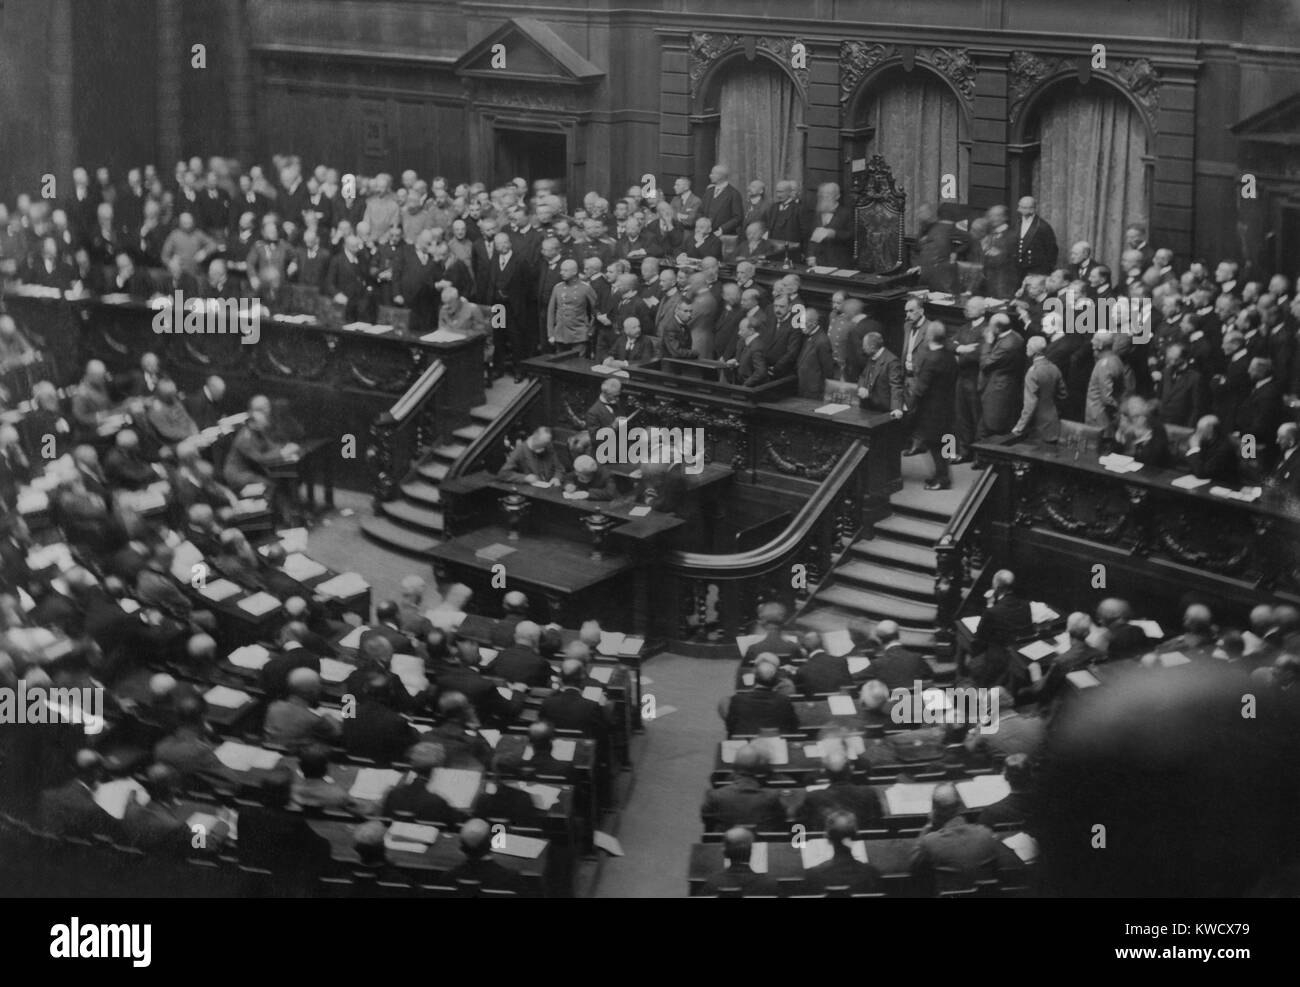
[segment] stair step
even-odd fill
[[[464,454],[468,447],[467,443],[451,443],[442,446],[436,447],[431,451],[433,455],[448,462],[454,462]]]
[[[931,549],[920,546],[910,542],[899,541],[886,537],[878,536],[871,539],[865,539],[852,544],[852,555],[873,560],[883,564],[905,567],[930,574],[936,573],[937,567],[936,553]]]
[[[389,549],[409,555],[425,556],[439,543],[439,539],[419,534],[402,525],[396,524],[383,517],[362,518],[360,526],[363,533],[373,541]]]
[[[449,464],[444,462],[432,461],[418,466],[417,473],[426,479],[436,483],[440,482],[446,477],[449,470]]]
[[[382,504],[380,509],[385,516],[397,522],[424,532],[428,534],[439,535],[443,532],[443,512],[439,509],[424,508],[403,500],[394,500]]]
[[[794,621],[798,627],[826,632],[853,626],[868,632],[873,632],[878,621],[866,618],[859,614],[831,606],[825,607],[816,606],[800,616]],[[932,652],[938,647],[933,629],[901,627],[900,638],[905,646],[921,651]]]
[[[931,521],[926,521],[906,514],[894,514],[877,522],[874,529],[877,534],[884,534],[905,541],[917,543],[931,548],[943,532],[945,525]]]
[[[909,517],[928,522],[946,526],[952,515],[949,511],[931,509],[912,503],[904,502],[908,500],[907,493],[894,493],[890,499],[890,505],[895,514]]]
[[[902,569],[882,565],[872,562],[853,560],[837,566],[834,571],[835,579],[893,594],[928,601],[933,599],[934,589],[934,577]]]
[[[485,430],[485,426],[476,424],[471,424],[456,430],[452,433],[455,437],[463,440],[467,443],[471,442],[478,438]]]
[[[469,413],[472,419],[486,423],[494,421],[499,415],[502,410],[500,406],[486,404],[471,408]]]
[[[422,479],[415,479],[402,484],[400,489],[407,498],[420,504],[427,505],[440,505],[440,491],[437,486]]]
[[[815,603],[828,603],[876,619],[893,619],[901,625],[920,628],[934,628],[937,623],[937,609],[934,603],[924,603],[850,585],[836,583],[816,593]]]

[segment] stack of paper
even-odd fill
[[[393,838],[425,845],[432,845],[438,839],[439,833],[438,827],[401,821],[395,821],[388,830],[388,835]]]
[[[282,569],[287,575],[296,580],[302,582],[318,577],[328,571],[325,566],[299,552],[287,556]]]
[[[821,406],[815,409],[814,413],[827,416],[833,416],[850,409],[850,405],[833,403]]]
[[[1001,774],[989,774],[979,776],[956,784],[957,791],[968,809],[979,809],[994,804],[1010,794],[1010,786]]]
[[[977,633],[981,618],[978,614],[961,618],[961,622],[966,628],[971,634]]]
[[[358,573],[343,573],[316,586],[315,591],[323,595],[342,599],[351,596],[363,593],[369,589],[369,585]]]
[[[361,767],[358,771],[354,782],[349,791],[349,796],[361,801],[377,802],[384,798],[387,792],[401,781],[401,772],[391,769]]]
[[[576,740],[560,738],[552,741],[552,748],[551,755],[556,761],[572,762],[576,752]],[[533,759],[535,753],[531,745],[525,748],[523,761],[529,761]]]
[[[259,670],[271,660],[269,651],[261,645],[253,644],[240,647],[230,652],[228,656],[228,661],[235,666],[252,670]]]
[[[625,636],[622,632],[601,630],[600,635],[600,640],[597,646],[598,653],[608,657],[617,657]]]
[[[217,685],[204,694],[204,698],[209,705],[232,709],[237,709],[252,701],[248,693],[221,685]]]
[[[123,778],[100,784],[94,793],[93,800],[98,806],[114,818],[120,820],[124,818],[126,809],[133,794],[137,803],[142,806],[150,803],[150,797],[143,787],[132,778]]]
[[[1165,636],[1163,629],[1158,622],[1151,620],[1144,619],[1142,620],[1130,620],[1129,623],[1133,626],[1139,628],[1149,638],[1158,640],[1162,640]]]
[[[833,695],[828,698],[828,703],[831,714],[835,716],[851,716],[856,715],[857,711],[856,706],[852,697],[845,695]]]
[[[846,660],[850,674],[857,675],[867,670],[870,666],[870,660],[864,656],[849,656]]]
[[[323,682],[338,683],[345,681],[355,670],[355,666],[348,663],[327,657],[320,657],[320,676]]]
[[[1037,662],[1043,658],[1057,653],[1057,645],[1053,642],[1047,642],[1041,641],[1035,641],[1019,649],[1021,655],[1031,661]]]
[[[1009,836],[1003,839],[1002,843],[1015,852],[1021,861],[1027,864],[1032,863],[1038,858],[1038,843],[1026,833],[1021,832]]]
[[[1058,612],[1048,605],[1044,603],[1035,601],[1030,601],[1031,615],[1031,619],[1033,623],[1037,624],[1049,622],[1056,619],[1060,616]]]
[[[833,849],[829,840],[822,838],[815,838],[807,840],[801,848],[802,866],[806,871],[830,860],[833,855]],[[861,863],[868,863],[868,858],[865,842],[861,840],[855,840],[851,845],[851,852],[854,859]]]
[[[510,856],[526,859],[537,859],[547,847],[547,841],[530,837],[507,833],[504,840],[504,845],[495,849],[500,853]]]
[[[254,616],[261,616],[279,608],[281,603],[277,598],[265,592],[258,592],[240,601],[237,606]]]
[[[488,743],[490,747],[495,748],[500,741],[501,731],[496,729],[486,728],[480,728],[477,733]]]
[[[527,793],[533,801],[535,807],[544,812],[548,811],[558,802],[563,790],[557,786],[543,784],[523,782],[514,782],[512,786]]]
[[[753,745],[765,753],[770,764],[774,766],[788,765],[789,761],[789,754],[787,741],[780,737],[759,737],[752,741]]]
[[[1138,471],[1142,469],[1143,464],[1137,461],[1132,457],[1116,453],[1105,456],[1099,457],[1098,462],[1103,468],[1111,472],[1126,473]]]
[[[25,515],[35,513],[46,509],[49,504],[48,494],[38,490],[27,488],[18,494],[16,506],[18,512]]]
[[[425,672],[423,660],[416,656],[403,654],[396,654],[392,656],[390,667],[393,673],[398,676],[409,693],[415,695],[427,688],[428,682]]]
[[[1172,486],[1184,489],[1197,489],[1209,483],[1209,478],[1199,478],[1191,474],[1187,474],[1172,481]]]
[[[721,742],[721,759],[724,764],[734,763],[736,754],[748,741],[742,740],[725,740]]]
[[[354,650],[359,648],[362,636],[371,628],[365,625],[359,625],[353,629],[338,642],[339,647]]]
[[[1168,668],[1190,663],[1191,659],[1183,653],[1174,651],[1175,652],[1161,652],[1157,657],[1162,667]]]
[[[582,697],[590,701],[603,704],[605,701],[605,692],[598,686],[588,686],[583,689]]]
[[[482,773],[474,770],[443,768],[437,768],[432,773],[427,787],[428,791],[441,796],[454,808],[465,811],[471,808],[478,794],[482,779]]]
[[[930,812],[933,791],[936,786],[932,783],[896,783],[885,790],[885,797],[889,815],[926,815]]]
[[[226,767],[236,771],[267,770],[273,769],[280,761],[281,755],[274,751],[227,740],[216,749],[215,755]]]
[[[241,588],[236,584],[222,577],[213,582],[206,584],[199,588],[200,595],[214,602],[221,602],[241,593]]]
[[[621,643],[619,650],[619,656],[624,657],[633,657],[639,655],[644,645],[644,637],[638,637],[626,636]]]
[[[1100,682],[1093,673],[1086,669],[1080,669],[1067,674],[1066,679],[1079,689],[1084,689],[1099,686]]]
[[[601,683],[607,685],[611,680],[614,670],[613,666],[606,665],[593,667],[589,672],[589,676]]]
[[[652,509],[648,506],[644,505],[639,505],[630,508],[628,512],[629,516],[638,518],[648,516],[651,512]]]

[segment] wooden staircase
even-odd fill
[[[954,490],[935,494],[921,489],[923,471],[916,459],[904,461],[905,488],[889,498],[893,513],[875,524],[869,535],[851,545],[805,606],[796,621],[799,626],[820,630],[833,630],[852,625],[870,631],[880,620],[891,619],[900,625],[903,645],[930,655],[946,649],[936,638],[938,618],[935,585],[937,563],[934,546],[952,517],[973,475],[967,466],[954,469]]]
[[[445,538],[440,486],[452,466],[491,423],[496,420],[523,386],[502,378],[488,391],[486,403],[470,410],[471,423],[455,431],[451,442],[431,449],[400,484],[401,497],[377,504],[375,516],[362,519],[360,528],[368,538],[390,550],[413,556],[424,556]]]

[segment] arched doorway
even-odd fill
[[[1038,200],[1038,211],[1054,228],[1063,258],[1073,243],[1084,239],[1093,245],[1094,255],[1116,271],[1121,261],[1124,227],[1135,221],[1149,226],[1151,158],[1149,125],[1140,110],[1118,89],[1096,77],[1083,86],[1072,80],[1055,84],[1028,108],[1022,147],[1030,159],[1022,162],[1020,195],[1032,195]]]
[[[790,178],[802,186],[804,165],[805,109],[804,95],[791,76],[776,64],[764,57],[753,58],[733,57],[718,66],[703,93],[701,117],[715,122],[713,141],[698,148],[700,152],[712,156],[710,161],[696,161],[696,171],[703,174],[715,163],[723,163],[730,168],[733,184],[743,190],[747,182],[757,179],[764,182],[770,196],[778,180]]]
[[[955,178],[956,202],[966,202],[969,178],[969,142],[966,115],[953,89],[940,77],[921,67],[908,72],[900,65],[884,70],[868,81],[856,103],[853,119],[855,131],[865,139],[861,156],[882,155],[906,196],[904,215],[906,231],[915,230],[915,209],[922,202],[938,203],[943,201],[945,175]]]

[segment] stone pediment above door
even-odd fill
[[[543,22],[530,18],[512,18],[470,49],[456,61],[452,71],[461,78],[548,86],[577,87],[595,83],[604,77],[604,71],[591,63]]]

